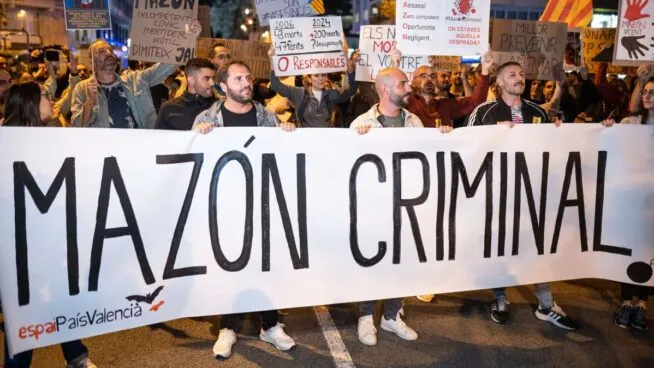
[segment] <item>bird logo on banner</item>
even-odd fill
[[[541,14],[540,21],[555,22],[560,22],[567,23],[569,28],[578,28],[588,26],[591,21],[593,13],[593,4],[592,0],[549,0],[542,15]]]
[[[324,5],[323,0],[309,0],[307,2],[314,12],[319,15],[325,13],[325,9]]]

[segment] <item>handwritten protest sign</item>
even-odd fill
[[[97,0],[89,4],[83,4],[78,0],[65,0],[64,5],[64,11],[67,30],[100,29],[111,29],[111,21],[109,4],[109,0]]]
[[[183,318],[393,298],[430,293],[437,294],[584,278],[598,278],[654,287],[650,262],[654,257],[653,200],[654,196],[654,126],[618,126],[608,129],[595,124],[572,124],[557,129],[537,124],[519,124],[510,131],[502,127],[468,128],[445,135],[434,129],[375,129],[363,137],[348,129],[300,129],[290,135],[279,129],[220,128],[220,133],[201,135],[191,132],[109,129],[0,128],[0,219],[0,255],[0,285],[5,333],[13,353],[82,338]],[[47,155],[23,148],[27,145],[49,148]],[[394,280],[379,288],[379,282],[390,274]],[[242,145],[256,136],[255,143],[246,148]]]
[[[567,42],[567,25],[563,23],[544,22],[513,20],[504,20],[496,19],[493,24],[491,47],[498,66],[508,61],[515,61],[521,63],[528,79],[555,80],[562,70],[564,53]]]
[[[284,18],[309,17],[315,15],[324,13],[324,8],[317,8],[316,6],[312,6],[312,2],[304,0],[255,0],[255,5],[259,22],[261,26],[268,26],[271,19]],[[317,12],[321,10],[323,12]]]
[[[654,63],[654,26],[652,26],[654,14],[654,1],[638,0],[619,0],[617,35],[616,47],[614,47],[613,64],[624,66],[635,66],[645,63]]]
[[[131,45],[129,55],[130,59],[151,62],[160,62],[170,64],[184,64],[195,56],[196,35],[189,31],[189,27],[193,21],[197,19],[199,2],[194,0],[184,0],[168,2],[153,2],[145,0],[134,0],[132,24],[130,33]]]
[[[198,37],[196,44],[196,57],[208,58],[212,46],[216,44],[224,44],[230,50],[230,54],[233,60],[240,60],[246,62],[250,68],[252,75],[256,78],[270,78],[270,59],[267,54],[271,44],[257,41],[250,41],[230,39],[223,39]]]
[[[582,38],[582,49],[583,63],[590,73],[597,73],[601,63],[608,63],[608,73],[617,74],[627,74],[634,73],[637,68],[631,67],[617,66],[613,64],[613,58],[615,43],[616,28],[584,28]]]
[[[488,48],[490,11],[490,0],[458,0],[444,1],[422,0],[404,0],[396,2],[396,19],[398,48],[408,55],[482,55]]]
[[[270,30],[272,34],[275,51],[275,56],[273,60],[273,68],[277,76],[283,76],[309,74],[338,72],[347,70],[347,58],[344,51],[342,22],[340,17],[312,17],[310,18],[290,18],[274,19],[270,21]]]

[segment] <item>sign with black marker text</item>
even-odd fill
[[[261,26],[268,26],[271,19],[282,18],[308,17],[324,13],[324,5],[314,5],[312,1],[302,0],[255,0],[255,4],[258,18]]]
[[[597,278],[653,286],[651,262],[654,258],[654,185],[654,126],[618,126],[606,129],[598,124],[522,125],[511,129],[496,126],[459,129],[445,135],[433,129],[375,129],[363,136],[350,129],[300,129],[289,133],[277,128],[220,128],[205,136],[190,132],[107,129],[0,128],[0,230],[0,288],[6,335],[13,353],[72,340],[181,318],[383,299],[431,293],[444,293],[584,278]],[[47,156],[26,146],[49,147]]]

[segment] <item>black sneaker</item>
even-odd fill
[[[490,316],[493,321],[499,324],[505,324],[508,322],[510,314],[509,313],[509,303],[506,299],[506,296],[498,296],[490,305]]]
[[[619,311],[615,313],[614,320],[614,324],[618,327],[625,329],[629,327],[631,323],[632,307],[628,305],[622,305]]]
[[[552,307],[548,309],[542,308],[539,304],[539,306],[535,312],[535,316],[539,319],[550,323],[557,327],[570,331],[576,331],[579,327],[576,323],[572,321],[558,305],[555,302]]]
[[[646,331],[648,328],[646,321],[646,310],[640,307],[633,307],[631,313],[630,326],[635,329],[641,331]]]

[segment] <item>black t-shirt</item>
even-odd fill
[[[116,82],[110,85],[101,85],[107,99],[110,122],[110,128],[135,128],[136,124],[125,92],[122,84],[118,80]]]
[[[253,105],[252,108],[249,112],[242,114],[237,114],[230,111],[226,108],[224,102],[221,107],[221,111],[223,119],[223,123],[225,127],[254,127],[258,126],[257,121],[256,109]]]

